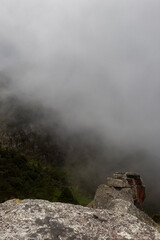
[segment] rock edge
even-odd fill
[[[59,240],[79,240],[77,239],[90,240],[92,239],[97,240],[128,240],[126,239],[135,240],[160,240],[160,234],[156,227],[146,224],[130,213],[123,212],[121,208],[112,208],[112,210],[102,209],[94,209],[77,205],[58,203],[53,203],[43,200],[37,200],[27,199],[25,200],[10,200],[0,204],[0,240],[39,240],[43,239],[48,240],[52,239]],[[125,204],[124,200],[123,204]]]

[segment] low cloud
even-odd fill
[[[159,0],[136,0],[132,1],[124,0],[102,0],[98,1],[92,0],[85,1],[71,0],[66,1],[58,0],[27,0],[1,0],[0,19],[1,38],[0,43],[0,67],[1,75],[5,76],[11,80],[13,85],[11,91],[17,94],[21,92],[25,98],[41,101],[46,106],[58,110],[69,128],[75,130],[89,127],[99,132],[103,138],[119,148],[132,150],[141,149],[156,155],[154,162],[157,166],[160,153],[159,147],[160,137],[160,113],[159,109],[160,95],[160,46],[160,32],[159,28],[160,18],[159,12],[160,4]]]

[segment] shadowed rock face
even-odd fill
[[[5,240],[51,240],[49,239],[58,240],[76,240],[80,239],[85,240],[128,240],[126,239],[135,240],[156,240],[160,239],[160,234],[157,229],[156,224],[151,226],[139,220],[139,218],[126,211],[130,208],[134,207],[139,211],[132,203],[122,200],[115,200],[118,202],[112,202],[112,210],[102,209],[94,209],[75,205],[59,203],[53,203],[42,200],[32,200],[28,199],[23,201],[13,200],[8,201],[0,205],[0,239]]]

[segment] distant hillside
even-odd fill
[[[60,168],[55,168],[45,165],[44,165],[37,161],[33,161],[32,159],[28,159],[23,155],[19,153],[12,149],[0,147],[0,202],[10,199],[15,198],[25,199],[23,198],[35,198],[46,199],[52,201],[60,201],[64,202],[79,203],[74,198],[72,194],[71,189],[68,185],[64,171]]]
[[[72,177],[68,178],[69,169],[66,163],[68,153],[70,148],[70,144],[65,135],[66,131],[58,117],[58,114],[48,109],[44,109],[40,104],[22,101],[15,96],[10,96],[7,98],[1,98],[0,103],[1,108],[0,109],[0,201],[2,202],[8,199],[15,198],[40,198],[52,201],[57,201],[74,203],[87,204],[89,200],[76,185]]]
[[[100,138],[92,131],[86,129],[71,133],[63,123],[57,111],[45,108],[39,103],[32,101],[26,101],[25,98],[20,97],[7,93],[8,85],[6,89],[6,84],[1,84],[0,107],[0,146],[6,149],[8,148],[15,151],[20,154],[23,154],[29,161],[45,166],[50,166],[50,168],[56,168],[63,169],[66,175],[66,183],[74,189],[74,193],[78,198],[82,198],[82,202],[87,200],[77,192],[81,191],[88,196],[93,195],[95,190],[101,179],[100,176],[98,182],[96,175],[98,170],[97,161],[100,163],[104,161],[103,152],[103,145]],[[101,170],[101,164],[98,164],[100,168]]]
[[[97,132],[96,129],[85,128],[76,130],[68,129],[58,112],[55,110],[47,108],[38,102],[32,100],[26,100],[24,96],[11,94],[11,87],[7,81],[2,83],[0,80],[0,176],[1,185],[0,188],[1,201],[16,197],[42,198],[52,201],[72,202],[73,201],[85,205],[91,200],[94,195],[96,189],[99,184],[105,182],[106,177],[117,171],[135,171],[141,174],[147,186],[147,198],[144,204],[146,209],[150,212],[155,213],[159,207],[159,202],[156,196],[160,194],[157,186],[154,182],[159,182],[159,168],[151,165],[152,156],[140,149],[130,150],[118,148],[108,141],[109,145]],[[150,181],[150,171],[155,180],[157,181]],[[18,165],[18,161],[22,161],[24,164]],[[15,167],[17,174],[13,173]],[[33,180],[30,174],[34,175]],[[154,163],[158,162],[158,158]]]

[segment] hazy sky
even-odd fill
[[[24,91],[27,97],[42,100],[46,105],[58,109],[63,116],[66,123],[73,128],[88,126],[98,129],[106,138],[110,138],[116,143],[133,148],[137,147],[159,152],[160,136],[160,14],[160,0],[154,0],[41,0],[0,0],[0,72],[11,78],[16,89]]]

